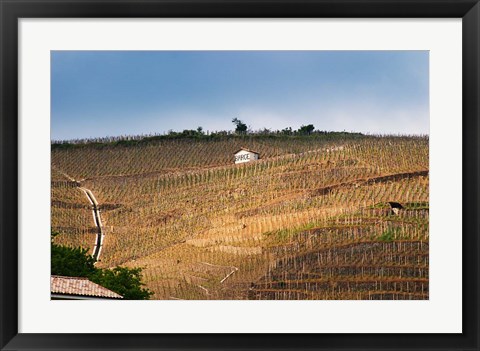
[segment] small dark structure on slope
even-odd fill
[[[391,208],[391,214],[393,214],[398,215],[399,211],[404,208],[400,203],[396,202],[388,202]]]

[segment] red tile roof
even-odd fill
[[[86,278],[78,277],[71,277],[51,275],[51,293],[59,294],[72,295],[77,295],[93,297],[110,298],[122,299],[122,296],[104,287],[90,281]]]

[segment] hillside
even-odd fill
[[[52,149],[52,227],[62,234],[55,238],[61,243],[93,249],[96,231],[89,202],[78,186],[90,189],[98,200],[105,238],[99,266],[107,268],[115,266],[144,267],[144,280],[156,299],[428,299],[428,252],[429,150],[427,137],[348,137],[331,139],[319,137],[227,137],[216,140],[188,139],[158,140],[130,145],[83,145],[79,147]],[[238,165],[233,164],[233,153],[242,146],[260,152],[260,160]],[[388,202],[399,202],[404,208],[394,212]]]

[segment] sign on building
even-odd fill
[[[240,149],[234,153],[234,160],[235,164],[242,163],[244,163],[254,161],[259,159],[259,153],[248,149],[246,148],[242,148]]]

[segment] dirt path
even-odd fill
[[[422,170],[420,171],[405,172],[385,175],[371,177],[369,178],[361,178],[327,186],[310,191],[311,196],[325,195],[331,192],[332,190],[343,187],[364,184],[368,185],[377,183],[381,183],[389,181],[397,181],[408,178],[423,176],[429,176],[429,170]]]
[[[52,165],[55,170],[64,176],[71,181],[77,183],[79,188],[86,196],[92,206],[92,212],[95,225],[97,229],[97,234],[94,246],[92,255],[95,261],[99,260],[102,249],[104,239],[105,235],[103,231],[103,227],[100,214],[99,206],[98,202],[95,197],[91,190],[84,187],[79,186],[80,182],[76,180],[72,177],[57,168],[56,166]]]
[[[91,190],[83,187],[79,187],[80,190],[84,192],[92,206],[92,211],[95,224],[97,228],[97,236],[93,250],[92,257],[97,261],[98,261],[101,253],[104,239],[105,235],[103,231],[103,227],[100,214],[98,203],[96,199]]]

